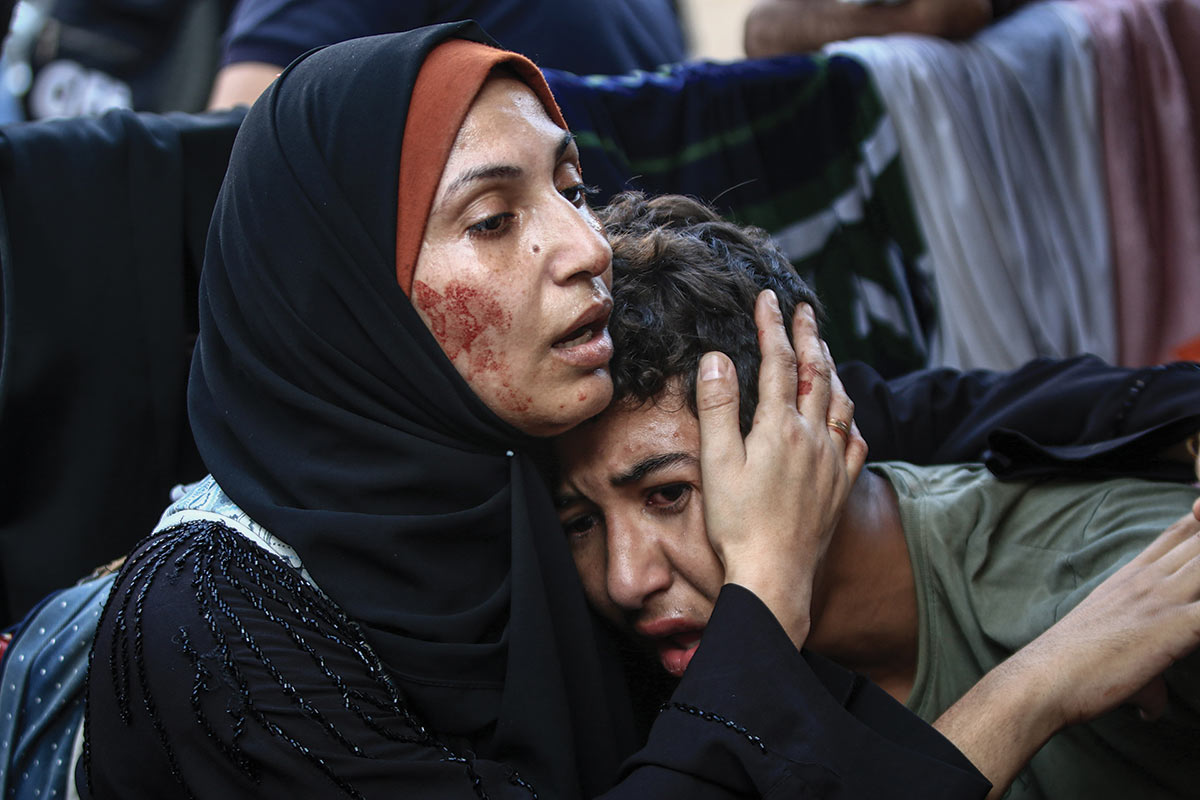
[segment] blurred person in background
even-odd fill
[[[540,66],[584,74],[618,74],[684,60],[686,53],[684,36],[674,0],[575,0],[568,4],[553,0],[440,0],[424,3],[408,3],[391,0],[241,0],[234,10],[225,38],[220,70],[214,84],[209,107],[222,108],[253,102],[288,63],[312,48],[363,36],[404,31],[431,24],[474,18],[504,46],[534,59]]]
[[[0,11],[11,11],[11,24],[4,52],[2,90],[9,101],[3,121],[42,119],[100,113],[114,107],[154,112],[203,110],[218,62],[220,37],[235,0],[21,0]]]
[[[830,42],[865,36],[879,36],[896,33],[920,34],[955,39],[969,37],[1015,6],[1017,0],[756,0],[747,15],[744,33],[745,53],[752,58],[813,51]]]

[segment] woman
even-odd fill
[[[485,37],[468,23],[333,45],[293,64],[251,111],[239,136],[212,224],[202,286],[201,329],[189,389],[191,423],[211,476],[168,510],[157,532],[134,551],[113,588],[93,648],[81,789],[86,797],[587,797],[611,789],[614,797],[726,797],[827,787],[831,794],[879,792],[901,779],[937,796],[981,795],[986,785],[954,749],[922,728],[891,741],[869,727],[878,720],[871,690],[799,656],[808,617],[803,573],[788,585],[761,576],[740,529],[751,530],[788,563],[808,564],[826,531],[805,529],[759,501],[729,497],[724,556],[745,587],[727,586],[692,668],[618,784],[620,762],[635,750],[621,672],[602,631],[593,628],[538,465],[544,438],[597,414],[609,401],[607,314],[610,252],[586,203],[574,146],[538,70],[523,59],[476,43]],[[734,476],[769,490],[770,480],[812,483],[809,506],[838,508],[865,454],[860,442],[839,433],[852,410],[835,400],[836,432],[825,429],[829,384],[800,393],[777,310],[760,300],[765,356],[762,406],[779,417],[753,433]],[[716,359],[703,389],[717,395],[732,383],[727,362]],[[771,449],[788,429],[803,447]],[[764,693],[761,669],[780,682]],[[865,753],[878,774],[860,769]]]

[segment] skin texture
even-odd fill
[[[452,362],[477,395],[505,421],[527,433],[544,437],[560,433],[604,409],[613,391],[607,367],[613,348],[605,326],[611,309],[611,250],[585,200],[577,151],[568,133],[551,121],[533,92],[517,79],[494,77],[487,82],[470,108],[441,177],[414,272],[412,302]]]

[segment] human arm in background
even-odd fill
[[[239,62],[222,67],[215,78],[208,105],[208,110],[218,110],[232,108],[239,105],[251,105],[283,70],[282,66],[260,62]]]
[[[1200,429],[1200,364],[1185,362],[1137,368],[1111,366],[1093,356],[1080,356],[1064,360],[1038,359],[1010,372],[960,371],[944,368],[926,369],[888,380],[860,361],[839,366],[841,378],[856,405],[856,418],[875,460],[905,460],[919,465],[987,460],[988,466],[1002,478],[1068,474],[1092,478],[1130,476],[1190,481],[1191,472],[1181,443]]]
[[[297,57],[312,48],[362,36],[409,29],[433,22],[425,3],[398,3],[355,0],[239,0],[232,13],[222,43],[221,67],[215,79],[209,100],[209,109],[222,109],[253,103],[283,69]]]
[[[898,3],[866,3],[841,0],[758,0],[748,12],[744,29],[744,45],[747,56],[753,58],[815,51],[827,43],[863,36],[878,36],[896,33],[922,34],[947,38],[964,38],[984,27],[992,20],[993,10],[990,0],[908,0]]]

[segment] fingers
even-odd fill
[[[755,307],[755,318],[759,333],[759,343],[762,361],[759,376],[759,407],[765,411],[773,405],[793,409],[797,392],[797,357],[787,337],[776,295],[770,290],[765,290],[758,295]]]
[[[697,411],[700,430],[701,474],[715,474],[720,465],[734,465],[743,463],[745,459],[745,448],[741,434],[739,418],[740,399],[735,367],[727,356],[721,353],[710,352],[701,359],[696,386]]]
[[[1186,448],[1188,453],[1193,460],[1194,473],[1199,483],[1200,481],[1200,432],[1186,439]],[[1193,517],[1200,521],[1200,499],[1197,499],[1193,505],[1192,510]]]
[[[1200,432],[1190,437],[1186,440],[1186,448],[1194,463],[1194,472],[1198,481],[1200,481]],[[1200,513],[1196,515],[1200,518]]]
[[[865,464],[869,451],[868,446],[861,434],[856,423],[851,421],[851,431],[845,450],[845,466],[850,485],[854,484]]]
[[[839,399],[833,394],[830,380],[833,372],[833,364],[827,346],[820,338],[813,309],[806,303],[797,304],[792,322],[793,338],[798,365],[798,377],[795,397],[797,411],[813,421],[830,418],[849,423],[853,413],[833,416],[831,402]],[[849,401],[848,397],[842,389],[840,401]]]
[[[1170,526],[1143,550],[1134,561],[1153,565],[1161,574],[1169,575],[1174,573],[1183,566],[1200,556],[1200,521],[1192,515],[1185,515]]]
[[[854,422],[854,403],[846,392],[833,364],[827,345],[821,342],[825,362],[828,366],[829,393],[830,397],[827,412],[827,425],[830,429],[833,440],[842,456],[848,455],[854,436],[861,442],[862,438]]]
[[[1141,719],[1148,722],[1158,719],[1167,710],[1168,698],[1166,683],[1162,677],[1158,676],[1153,679],[1145,686],[1130,697],[1127,702],[1138,708]]]

